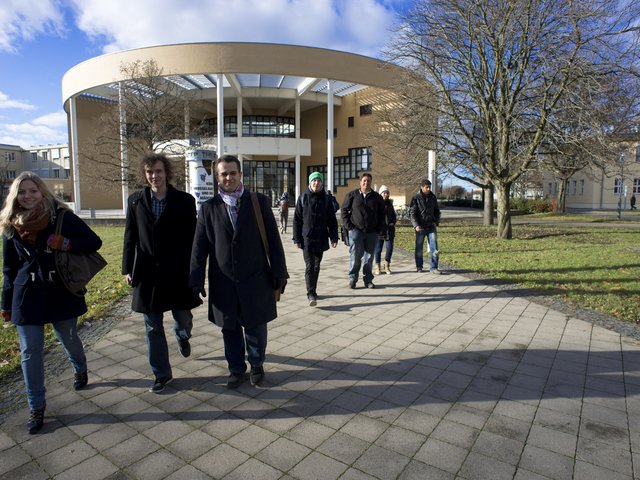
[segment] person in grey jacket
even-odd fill
[[[430,272],[436,274],[441,273],[438,267],[439,256],[437,238],[437,227],[439,224],[441,215],[435,194],[431,190],[431,182],[427,179],[422,179],[420,186],[420,190],[413,198],[410,207],[410,218],[415,231],[415,263],[417,272],[423,272],[423,249],[425,237],[427,237],[430,251]]]

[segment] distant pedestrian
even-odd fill
[[[288,221],[289,197],[288,192],[284,191],[278,203],[279,216],[280,228],[280,233],[284,234],[286,232]]]
[[[631,198],[630,199],[630,209],[632,210],[636,210],[636,199],[635,195],[632,194]]]
[[[442,272],[438,269],[439,257],[437,235],[437,226],[439,225],[441,213],[438,207],[436,196],[431,190],[431,182],[427,179],[423,179],[420,185],[420,189],[417,194],[413,197],[410,207],[410,216],[412,224],[415,230],[415,256],[416,272],[423,272],[423,249],[425,237],[427,237],[430,251],[430,272],[434,274],[439,274]]]
[[[329,250],[329,241],[334,249],[338,241],[338,232],[335,211],[329,195],[324,189],[322,173],[314,172],[309,177],[309,188],[297,200],[293,222],[293,240],[297,247],[303,250],[303,255],[305,262],[305,278],[307,293],[307,298],[310,306],[315,306],[318,300],[317,285],[321,263],[324,251]]]
[[[379,190],[384,202],[385,213],[386,235],[378,238],[374,253],[374,261],[375,263],[374,274],[378,276],[381,272],[381,256],[383,245],[385,248],[385,261],[383,267],[383,271],[387,274],[391,274],[391,261],[394,245],[395,227],[397,216],[390,197],[389,189],[386,185],[382,185]]]

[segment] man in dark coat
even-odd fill
[[[360,188],[353,190],[347,194],[342,206],[342,226],[348,230],[350,259],[349,282],[349,287],[355,290],[361,264],[365,263],[362,269],[365,288],[374,288],[372,268],[375,245],[379,236],[384,236],[386,232],[384,202],[381,195],[371,189],[372,177],[370,173],[363,173],[360,180]]]
[[[223,155],[217,160],[215,170],[220,192],[202,204],[199,212],[191,259],[190,283],[195,297],[205,296],[205,268],[208,258],[208,319],[221,327],[229,372],[227,388],[237,388],[243,380],[246,371],[245,352],[251,367],[250,380],[252,385],[258,385],[263,379],[267,340],[267,323],[277,317],[275,291],[283,291],[288,276],[284,252],[269,199],[265,195],[249,193],[242,184],[241,164],[235,156]],[[253,203],[254,199],[258,203],[268,250],[268,259],[263,244],[258,217]]]
[[[303,250],[303,255],[305,262],[305,277],[307,292],[307,297],[310,306],[316,306],[318,298],[316,290],[320,267],[324,251],[329,250],[329,239],[333,248],[337,246],[338,236],[336,216],[330,194],[323,189],[323,175],[319,172],[312,172],[309,177],[309,188],[297,200],[293,222],[293,240],[297,247]]]
[[[410,207],[410,218],[415,231],[415,256],[416,272],[423,272],[423,250],[425,235],[428,239],[430,254],[430,272],[434,274],[440,274],[438,267],[439,256],[437,238],[437,226],[439,225],[441,213],[438,207],[436,195],[431,191],[431,182],[427,179],[423,179],[420,185],[420,189],[413,198]]]
[[[122,273],[133,290],[132,310],[143,314],[146,330],[149,361],[155,380],[149,391],[159,394],[173,378],[163,323],[163,312],[171,310],[174,320],[174,331],[181,355],[187,358],[191,353],[190,341],[193,317],[190,310],[198,305],[192,294],[189,284],[189,265],[196,222],[196,212],[195,199],[190,194],[178,190],[169,184],[172,177],[172,165],[164,155],[150,153],[143,156],[140,161],[140,175],[149,184],[144,189],[131,195],[128,200],[123,252]]]

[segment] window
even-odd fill
[[[60,169],[54,169],[53,172],[53,178],[60,178]]]
[[[577,193],[577,182],[578,181],[574,180],[572,182],[572,195],[576,195]]]
[[[633,193],[636,194],[640,194],[640,178],[634,178],[633,181]]]
[[[7,179],[11,180],[16,178],[16,171],[14,170],[8,170],[7,173]]]
[[[371,104],[367,104],[365,105],[361,105],[360,108],[360,116],[369,115],[373,114],[372,113],[372,106]]]
[[[67,179],[70,178],[70,169],[66,169],[68,168],[64,169],[65,173],[65,177],[63,177]]]
[[[350,128],[354,127],[354,118],[355,117],[351,116],[349,117],[348,118],[348,128]]]
[[[581,178],[580,183],[579,195],[584,195],[584,191],[585,181],[586,180],[582,179]]]
[[[38,160],[38,156],[37,152],[31,152],[31,160],[32,164],[37,164]]]
[[[15,162],[15,152],[6,152],[5,155],[5,160],[8,162]]]
[[[620,178],[615,178],[614,181],[614,194],[616,195],[620,195],[622,194],[623,186],[622,179]]]
[[[50,152],[46,151],[43,151],[42,154],[42,158],[44,161],[48,161],[48,153]]]
[[[639,145],[637,146],[636,147],[636,153],[635,158],[636,162],[640,162],[640,145]]]

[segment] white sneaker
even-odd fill
[[[435,269],[430,270],[430,273],[438,275],[440,275],[442,272],[438,269],[437,268]]]

